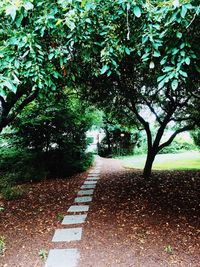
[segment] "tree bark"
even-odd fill
[[[143,177],[145,178],[149,178],[151,176],[153,163],[156,155],[156,151],[155,153],[154,149],[152,149],[148,148],[148,151],[146,160],[143,172]]]

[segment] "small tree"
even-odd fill
[[[54,97],[43,99],[39,99],[34,101],[24,108],[22,112],[11,125],[11,133],[6,135],[10,137],[6,139],[11,147],[21,148],[24,153],[24,158],[26,158],[25,151],[29,155],[32,160],[37,161],[39,170],[42,165],[48,175],[55,176],[65,176],[77,171],[83,170],[91,164],[92,156],[86,153],[86,149],[88,144],[86,133],[98,120],[98,112],[93,108],[80,101],[76,94],[71,91],[70,97],[67,89],[63,92],[55,93]],[[16,166],[18,162],[18,159],[15,159],[16,163]]]

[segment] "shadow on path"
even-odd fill
[[[94,267],[92,266],[103,267],[110,266],[114,267],[119,266],[123,267],[136,266],[146,267],[169,266],[185,266],[200,267],[200,249],[199,245],[200,223],[200,171],[166,171],[154,172],[151,180],[146,181],[142,178],[140,170],[131,171],[123,169],[118,160],[108,159],[103,159],[103,171],[95,192],[93,205],[90,211],[81,246],[80,247],[83,252],[80,267]]]

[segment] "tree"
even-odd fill
[[[162,149],[170,144],[179,133],[193,129],[197,122],[194,112],[199,102],[198,97],[200,90],[200,83],[199,74],[200,70],[199,57],[199,49],[200,33],[198,27],[200,21],[198,1],[188,1],[184,0],[176,1],[130,1],[126,0],[108,1],[85,1],[65,2],[67,23],[72,32],[68,36],[67,46],[71,48],[70,60],[65,64],[69,74],[73,75],[76,86],[82,84],[85,88],[84,93],[94,102],[109,106],[114,105],[129,109],[140,124],[146,131],[148,147],[147,158],[143,174],[146,178],[150,176],[153,162],[157,153]],[[143,111],[148,109],[153,115],[157,123],[157,130],[154,137],[151,130],[151,124],[145,117]],[[174,132],[166,142],[162,142],[162,136],[169,125],[174,126]],[[69,26],[73,23],[73,27]]]
[[[38,95],[46,97],[56,90],[61,90],[65,84],[66,71],[64,65],[64,54],[66,53],[65,46],[63,41],[67,31],[62,30],[58,17],[62,17],[63,11],[61,4],[50,1],[38,0],[36,1],[30,0],[2,0],[0,4],[0,17],[1,21],[0,32],[0,57],[1,61],[0,68],[0,131],[6,126],[10,124],[24,108],[28,104],[34,100]]]

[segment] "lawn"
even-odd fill
[[[188,151],[190,152],[185,152],[174,154],[161,154],[157,155],[152,169],[156,170],[193,170],[191,169],[196,170],[200,169],[200,152],[196,151]],[[140,155],[138,156],[128,156],[120,158],[124,167],[129,168],[137,168],[142,169],[144,166],[146,155]]]

